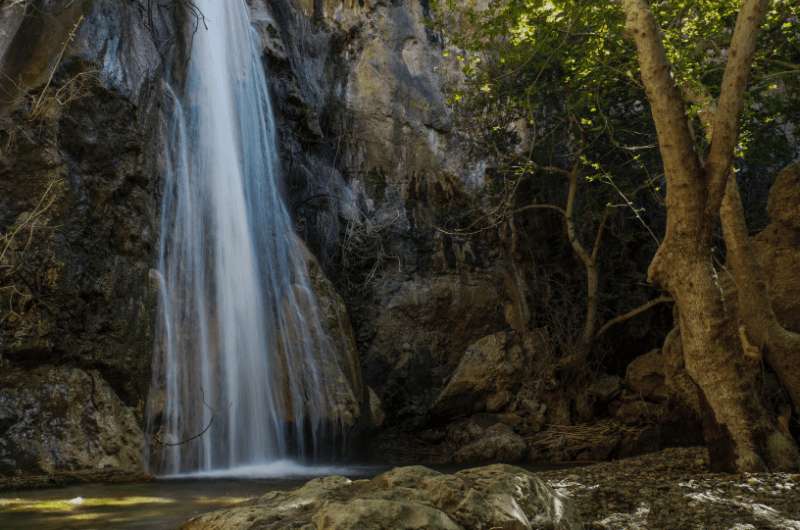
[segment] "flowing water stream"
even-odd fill
[[[332,362],[330,343],[321,326],[305,260],[281,194],[276,131],[258,37],[251,24],[245,0],[194,0],[205,18],[193,36],[186,80],[168,87],[175,107],[167,152],[159,268],[161,287],[160,339],[156,354],[149,415],[150,453],[148,457],[155,472],[170,475],[242,469],[242,473],[287,457],[313,458],[326,442],[333,394],[320,372],[322,362]]]

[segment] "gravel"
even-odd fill
[[[588,529],[689,529],[730,530],[765,529],[800,530],[800,475],[783,473],[721,474],[708,472],[708,453],[702,448],[674,448],[638,457],[582,467],[540,473],[551,485],[574,498]]]

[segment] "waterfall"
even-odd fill
[[[168,140],[161,225],[160,272],[160,324],[149,410],[149,423],[152,439],[149,457],[155,470],[168,475],[256,465],[292,456],[311,457],[319,450],[334,402],[320,367],[334,357],[322,326],[302,249],[295,239],[292,223],[279,189],[280,169],[276,144],[276,130],[256,33],[251,25],[245,0],[194,0],[206,20],[194,34],[184,87],[167,89],[175,106]]]

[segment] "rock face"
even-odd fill
[[[796,163],[782,171],[771,188],[768,205],[768,211],[771,221],[770,225],[757,235],[753,241],[757,258],[765,274],[767,284],[775,312],[782,324],[794,331],[800,332],[800,284],[797,280],[797,272],[800,268],[800,164]]]
[[[5,367],[0,374],[0,474],[26,473],[37,474],[49,474],[67,471],[86,470],[101,471],[107,469],[135,473],[142,468],[143,436],[133,412],[123,404],[97,371],[85,371],[73,368],[41,367],[29,372]]]
[[[2,315],[0,319],[0,356],[29,366],[44,363],[63,363],[96,368],[128,405],[137,406],[148,384],[155,295],[148,277],[158,243],[158,214],[160,131],[161,114],[156,106],[160,93],[156,88],[162,59],[149,33],[140,27],[138,9],[132,4],[100,1],[84,12],[73,8],[89,4],[75,1],[68,10],[59,2],[44,2],[43,11],[30,7],[0,66],[6,79],[25,62],[23,87],[32,92],[17,95],[1,120],[4,148],[0,172],[0,233],[15,234],[0,264]],[[124,34],[126,46],[114,45]],[[80,16],[86,16],[79,27],[75,25]]]
[[[352,480],[335,476],[312,480],[301,488],[290,492],[273,492],[245,505],[200,516],[185,523],[182,528],[186,530],[225,530],[305,528],[346,530],[351,529],[415,529],[446,530],[490,528],[517,529],[571,529],[580,527],[570,503],[534,475],[522,469],[505,465],[494,465],[462,471],[449,476],[421,466],[398,468],[368,480]]]
[[[0,246],[5,247],[0,262],[0,362],[15,378],[3,377],[0,387],[7,417],[0,432],[4,463],[0,472],[18,471],[36,473],[94,469],[133,471],[141,467],[142,435],[139,426],[148,384],[154,337],[156,294],[150,274],[158,247],[161,158],[164,115],[159,104],[163,98],[162,42],[142,24],[140,4],[107,0],[65,3],[47,0],[32,0],[0,7],[0,72],[3,77],[0,128],[3,147],[0,167]],[[168,13],[154,13],[153,29],[175,26]]]
[[[252,0],[251,5],[262,40],[277,115],[290,205],[300,233],[344,298],[353,322],[365,383],[374,389],[386,412],[386,426],[419,426],[468,346],[480,338],[508,328],[503,311],[507,301],[504,272],[491,245],[448,237],[435,227],[452,223],[469,200],[469,190],[481,183],[483,165],[464,154],[442,86],[458,79],[445,56],[443,39],[429,28],[427,3],[410,0],[398,2],[274,1]]]
[[[388,282],[380,287],[381,290],[395,289],[393,293],[386,293],[384,304],[374,324],[374,334],[368,342],[364,363],[366,380],[376,390],[395,418],[425,414],[436,398],[436,393],[457,364],[470,342],[502,325],[498,290],[489,277],[477,277],[467,280],[452,276],[438,276],[430,279],[404,282],[399,285]]]
[[[336,354],[327,363],[319,367],[320,373],[334,393],[335,410],[329,412],[330,420],[350,430],[356,429],[358,422],[367,422],[361,427],[372,427],[372,417],[376,416],[381,406],[372,403],[363,382],[359,356],[346,306],[333,285],[325,275],[316,258],[308,251],[306,258],[310,281],[317,303],[318,316],[322,321],[322,329],[327,335],[330,346]],[[379,408],[373,411],[374,405]]]

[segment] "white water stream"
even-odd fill
[[[311,458],[326,444],[327,413],[333,400],[319,369],[333,354],[321,326],[303,255],[281,195],[276,133],[258,37],[250,24],[248,8],[244,0],[194,0],[206,19],[194,35],[185,86],[170,88],[175,104],[164,187],[159,270],[161,277],[160,330],[150,402],[150,432],[156,442],[150,445],[149,458],[154,471],[169,475],[239,469],[252,470],[290,457]]]

